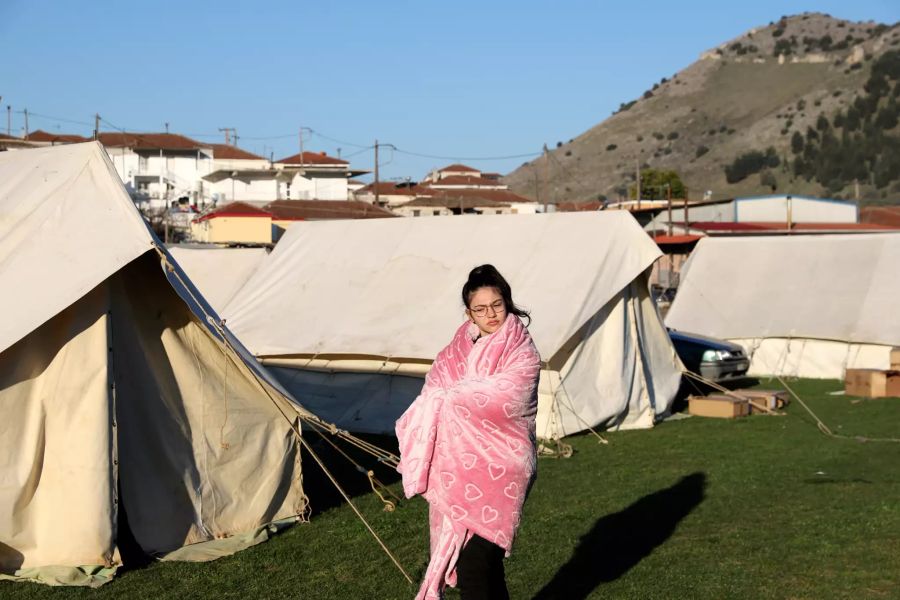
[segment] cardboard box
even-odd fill
[[[751,414],[762,413],[768,412],[754,405],[759,405],[764,406],[770,410],[775,410],[783,407],[789,403],[789,395],[786,391],[780,390],[750,389],[738,389],[733,392],[751,400],[750,407]]]
[[[693,396],[689,396],[689,413],[693,415],[699,416],[719,418],[735,418],[749,415],[749,402],[726,395],[710,395],[705,397]]]
[[[874,398],[891,396],[900,398],[900,371],[896,370],[858,369],[847,369],[845,377],[845,393],[848,395]]]
[[[900,347],[896,347],[891,349],[890,354],[890,370],[900,370]]]

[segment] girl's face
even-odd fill
[[[492,287],[483,287],[476,290],[469,298],[469,306],[466,311],[470,319],[476,324],[483,335],[488,335],[498,330],[502,325],[507,317],[505,302],[497,289]]]

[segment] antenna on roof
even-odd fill
[[[165,131],[167,135],[169,132],[169,122],[165,122]]]

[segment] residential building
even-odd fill
[[[180,199],[194,205],[203,206],[211,201],[212,188],[201,179],[213,169],[213,150],[211,145],[202,143],[178,134],[168,133],[143,133],[114,132],[99,134],[99,140],[104,146],[120,176],[140,208],[154,210],[167,208]]]
[[[379,181],[376,186],[374,182],[363,186],[354,193],[355,199],[360,201],[392,208],[410,201],[421,195],[427,195],[426,191],[417,183],[408,181],[403,182]]]
[[[220,201],[253,201],[308,200],[347,201],[350,196],[350,177],[367,171],[352,170],[347,161],[331,157],[324,153],[305,152],[272,163],[263,158],[230,146],[225,146],[220,149],[221,163],[217,158],[214,162],[214,170],[202,178],[213,186],[215,197]]]
[[[346,201],[350,195],[348,181],[353,177],[368,173],[368,171],[351,169],[348,161],[329,156],[324,152],[312,152],[306,151],[279,160],[276,164],[292,177],[286,185],[283,199],[300,200],[331,200]]]
[[[77,135],[71,134],[55,134],[41,130],[36,130],[26,135],[23,139],[28,142],[32,146],[50,146],[64,144],[85,142],[91,139]]]
[[[360,189],[356,195],[357,199],[386,206],[403,216],[442,216],[458,214],[507,214],[539,212],[540,208],[536,202],[512,191],[501,181],[498,173],[484,173],[467,165],[454,164],[443,168],[433,170],[420,183],[408,182],[401,183],[382,182],[370,184]]]
[[[390,218],[397,216],[388,210],[371,204],[359,201],[351,201],[339,202],[328,200],[278,200],[265,205],[264,209],[272,214],[272,241],[277,242],[288,228],[298,222],[305,221],[344,219]]]
[[[439,194],[416,198],[393,208],[393,212],[398,215],[407,217],[432,216],[444,216],[466,214],[511,214],[511,208],[509,204],[480,197],[463,195],[455,196]]]
[[[191,227],[193,241],[198,242],[228,245],[247,245],[251,246],[268,245],[272,243],[272,213],[262,208],[242,202],[232,202],[212,209],[194,220]]]

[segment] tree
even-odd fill
[[[795,131],[791,139],[791,148],[793,153],[798,154],[803,151],[805,143],[804,137],[799,131]]]
[[[646,169],[641,171],[641,198],[653,200],[665,199],[667,196],[667,185],[671,190],[671,197],[680,199],[685,197],[685,187],[680,177],[675,171],[669,170]],[[636,191],[633,185],[629,190],[629,195],[634,200]]]

